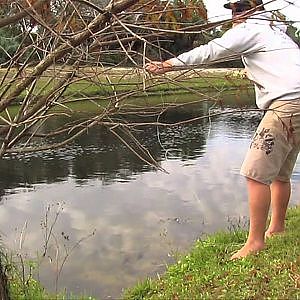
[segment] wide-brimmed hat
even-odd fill
[[[258,6],[259,6],[260,10],[262,10],[264,9],[262,0],[241,0],[237,1],[232,1],[224,5],[225,8],[230,9],[236,12],[243,12],[254,8]]]

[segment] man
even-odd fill
[[[250,215],[250,226],[247,240],[243,247],[233,255],[232,259],[245,257],[252,253],[256,253],[265,248],[265,238],[275,234],[284,232],[284,222],[291,191],[290,179],[300,148],[300,48],[285,34],[286,26],[273,20],[271,13],[265,11],[262,0],[239,0],[224,5],[225,8],[232,10],[233,20],[233,28],[227,31],[223,36],[208,43],[164,62],[151,62],[146,65],[146,70],[155,74],[161,74],[179,67],[195,65],[203,65],[236,57],[241,57],[248,77],[255,84],[256,103],[259,108],[267,110],[254,136],[241,169],[241,174],[246,177]],[[270,204],[272,209],[271,221],[266,231],[266,225]]]

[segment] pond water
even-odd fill
[[[166,265],[176,260],[176,253],[187,251],[196,239],[219,230],[228,230],[234,224],[246,225],[249,217],[244,179],[239,175],[239,169],[255,128],[261,117],[261,113],[252,111],[217,116],[213,118],[170,128],[147,127],[137,133],[139,140],[149,149],[153,156],[167,172],[158,171],[140,160],[122,144],[102,128],[95,128],[73,144],[63,149],[41,153],[6,157],[0,161],[0,233],[5,245],[23,255],[24,259],[39,257],[40,265],[36,274],[46,288],[52,291],[66,289],[75,294],[83,293],[103,299],[119,298],[123,290],[148,276],[156,276],[164,271]],[[293,177],[293,194],[290,205],[299,204],[300,178],[299,159]],[[46,246],[46,257],[41,257]],[[174,114],[171,118],[182,117]]]

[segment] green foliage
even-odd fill
[[[7,62],[9,59],[11,55],[12,57],[20,45],[20,41],[19,39],[17,30],[15,27],[11,27],[7,26],[7,27],[0,28],[0,62],[1,64]]]
[[[8,286],[9,294],[11,299],[25,300],[30,299],[46,299],[43,297],[47,294],[44,289],[32,276],[32,271],[37,265],[33,262],[25,262],[21,259],[18,263],[14,261],[12,256],[2,254],[3,258],[4,258],[3,263],[5,265],[6,273],[8,280]],[[17,267],[20,265],[20,268]]]
[[[269,239],[267,249],[256,255],[250,256],[244,259],[233,261],[229,261],[230,255],[242,246],[246,238],[246,231],[236,230],[230,233],[218,233],[203,240],[197,241],[190,253],[182,257],[176,264],[169,267],[165,275],[157,280],[147,279],[144,284],[139,284],[134,288],[127,290],[124,295],[124,299],[242,299],[299,299],[299,289],[300,259],[299,255],[300,243],[300,233],[298,229],[300,224],[300,207],[288,210],[287,232],[283,235]]]
[[[289,26],[288,27],[287,33],[290,38],[291,36],[291,38],[300,48],[300,29],[298,29],[295,27],[291,25]]]
[[[37,269],[38,265],[37,261],[29,261],[23,260],[21,256],[9,256],[5,254],[3,249],[1,249],[0,253],[2,260],[3,268],[6,272],[9,297],[14,300],[47,300],[51,299],[70,300],[74,299],[81,300],[91,300],[95,298],[88,296],[76,296],[72,294],[65,291],[60,293],[56,295],[52,293],[47,292],[40,282],[33,277],[33,271]]]

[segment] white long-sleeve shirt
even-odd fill
[[[256,95],[256,103],[259,108],[263,109],[268,108],[273,100],[291,100],[300,98],[300,48],[285,34],[286,26],[272,20],[270,13],[266,12],[260,13],[252,16],[242,23],[237,25],[228,31],[220,38],[215,39],[206,44],[180,55],[176,58],[169,59],[174,66],[198,65],[205,65],[234,58],[241,57],[244,64],[248,78],[254,82]]]

